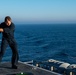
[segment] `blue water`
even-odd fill
[[[16,25],[15,36],[16,40],[18,44],[18,48],[20,59],[18,60],[22,61],[37,60],[43,61],[46,60],[50,59],[54,59],[70,63],[76,63],[76,25],[74,24],[52,24],[54,25],[50,24],[43,24],[45,25],[41,24],[37,25],[33,24],[35,25]],[[12,54],[11,53],[11,48],[10,50],[9,46],[5,52],[3,59],[3,61],[10,61],[11,59]],[[0,36],[1,38],[1,33]]]

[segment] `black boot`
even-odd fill
[[[17,69],[18,67],[16,65],[12,65],[12,69]]]

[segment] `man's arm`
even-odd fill
[[[3,32],[3,29],[1,23],[0,26],[0,32]]]
[[[3,32],[3,28],[0,28],[0,32]]]
[[[4,28],[2,24],[0,26],[0,32],[6,32],[7,33],[15,30],[15,26],[12,22],[12,24],[10,28]]]
[[[0,28],[3,28],[2,22],[0,25]]]

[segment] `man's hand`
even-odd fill
[[[0,28],[0,32],[3,32],[3,28]]]

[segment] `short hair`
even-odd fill
[[[6,16],[5,18],[5,22],[7,22],[7,20],[11,21],[11,17],[10,16]]]

